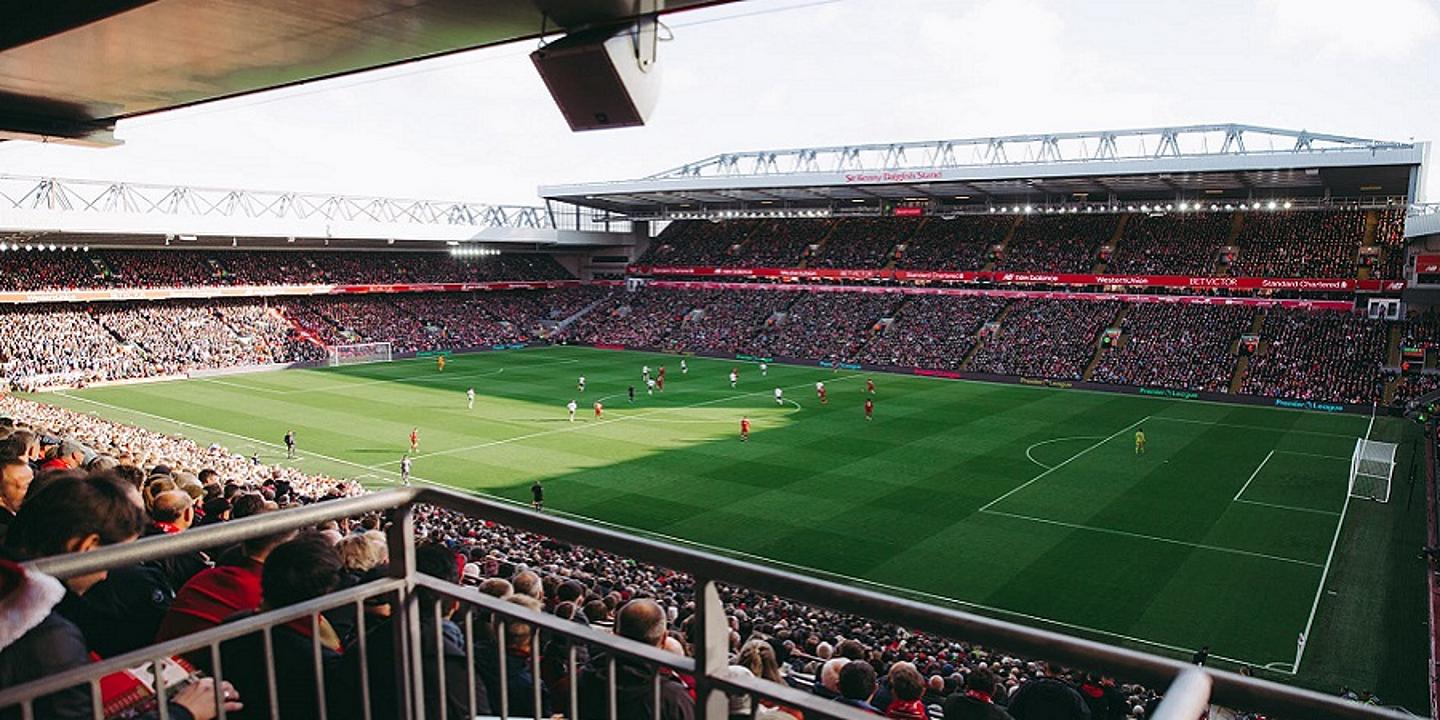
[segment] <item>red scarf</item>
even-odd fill
[[[965,696],[980,701],[986,704],[992,704],[993,702],[991,695],[977,690],[966,690]]]
[[[183,530],[172,523],[156,521],[153,524],[155,528],[159,530],[164,534],[175,534],[180,532]]]

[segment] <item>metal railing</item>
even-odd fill
[[[615,663],[622,659],[650,666],[652,717],[660,718],[661,667],[694,678],[697,718],[727,718],[729,693],[776,702],[811,716],[858,720],[872,716],[787,685],[728,675],[729,628],[718,584],[751,588],[815,606],[871,618],[937,636],[960,639],[1168,689],[1155,719],[1193,720],[1212,702],[1286,718],[1404,718],[1400,713],[1314,692],[955,610],[922,603],[538,513],[514,505],[440,489],[403,488],[293,509],[89,552],[39,559],[27,566],[62,579],[316,525],[323,521],[389,510],[389,577],[268,612],[0,691],[0,710],[20,706],[22,718],[34,718],[34,700],[67,688],[89,686],[93,717],[103,717],[97,690],[101,676],[184,653],[208,652],[218,691],[226,670],[221,663],[221,643],[261,632],[264,637],[270,707],[275,708],[276,685],[273,634],[279,625],[306,618],[317,629],[323,610],[354,606],[359,622],[357,642],[351,648],[359,653],[361,718],[373,717],[363,605],[368,598],[392,597],[397,696],[396,718],[446,717],[444,708],[427,707],[430,686],[445,693],[443,653],[422,651],[422,628],[432,626],[438,650],[441,600],[457,601],[471,609],[462,617],[471,718],[476,708],[476,613],[495,618],[501,688],[494,714],[509,718],[514,701],[505,694],[505,623],[524,623],[539,630],[530,633],[535,715],[538,719],[541,633],[568,643],[569,697],[555,709],[576,718],[580,711],[576,646],[599,647],[608,659],[607,717],[618,717]],[[688,574],[694,587],[693,658],[672,653],[416,573],[415,505],[437,506],[472,517],[630,558]],[[318,633],[311,633],[318,717],[325,718],[325,687]],[[160,718],[172,716],[161,702]]]

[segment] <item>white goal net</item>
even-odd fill
[[[329,348],[328,364],[332,367],[357,364],[380,362],[388,362],[392,360],[392,344],[388,342],[373,342],[367,343],[334,345]]]
[[[1391,484],[1395,466],[1396,444],[1359,438],[1356,443],[1352,456],[1350,476],[1350,493],[1352,497],[1374,500],[1380,502],[1388,502],[1390,496]]]

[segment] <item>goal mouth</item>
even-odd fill
[[[327,360],[330,367],[393,361],[393,347],[391,342],[370,342],[366,343],[332,345],[328,349],[328,356]]]
[[[1359,499],[1365,499],[1383,503],[1389,501],[1398,444],[1358,438],[1351,458],[1350,481],[1350,496]]]

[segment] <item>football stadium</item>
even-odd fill
[[[827,145],[658,159],[647,173],[543,184],[527,205],[0,173],[0,718],[739,718],[1394,718],[1436,715],[1440,591],[1440,351],[1440,206],[1424,202],[1431,144],[1227,122]],[[328,13],[264,2],[274,25],[225,2],[208,9],[167,0],[0,15],[0,148],[41,141],[107,154],[119,121],[519,41],[543,41],[529,58],[571,131],[646,125],[654,98],[655,37],[728,3],[327,3]],[[122,51],[172,39],[177,59]],[[197,46],[227,47],[202,65]]]

